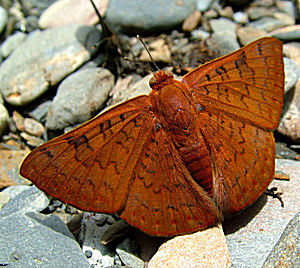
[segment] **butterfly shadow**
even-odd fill
[[[247,225],[255,216],[259,214],[259,213],[266,203],[267,201],[267,195],[263,194],[256,200],[257,201],[241,212],[236,214],[223,222],[223,228],[225,235],[231,234],[236,232]]]

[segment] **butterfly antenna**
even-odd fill
[[[149,55],[151,60],[153,64],[157,70],[157,71],[161,70],[159,68],[152,57],[151,54],[146,45],[142,39],[140,35],[137,35],[137,38],[142,44],[146,50],[148,54]]]
[[[112,30],[110,28],[105,22],[103,18],[97,8],[93,1],[94,0],[90,0],[91,3],[99,19],[101,25],[105,36],[107,37],[113,34]]]

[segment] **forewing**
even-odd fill
[[[125,206],[120,216],[130,223],[148,234],[156,236],[171,236],[189,233],[206,228],[216,223],[219,219],[219,213],[214,203],[207,193],[194,181],[186,168],[181,161],[172,141],[168,137],[158,122],[153,122],[153,127],[149,129],[147,140],[141,152],[139,160],[135,167]]]
[[[123,205],[129,190],[130,181],[136,164],[140,156],[140,152],[144,145],[149,125],[152,124],[153,118],[147,109],[149,105],[149,96],[140,96],[117,106],[98,116],[76,129],[50,141],[37,148],[29,154],[22,164],[20,172],[22,176],[29,179],[39,188],[51,196],[80,209],[88,211],[112,213],[118,211]]]
[[[224,114],[202,112],[198,119],[199,131],[204,139],[209,151],[213,170],[213,180],[214,198],[225,216],[226,215],[239,211],[251,204],[266,190],[274,175],[274,167],[275,149],[273,136],[272,132],[256,127],[251,124],[236,120]]]
[[[267,37],[258,40],[230,54],[203,65],[195,69],[183,77],[182,82],[185,83],[190,90],[196,102],[209,112],[219,111],[225,113],[241,120],[250,122],[265,129],[275,129],[278,125],[281,113],[281,109],[283,104],[284,80],[284,68],[282,54],[282,44],[278,39]]]

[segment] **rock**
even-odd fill
[[[229,220],[223,224],[224,230],[230,253],[233,267],[261,267],[282,234],[286,226],[289,222],[299,210],[299,204],[300,200],[298,194],[300,190],[299,178],[300,174],[300,162],[296,161],[280,159],[276,159],[275,170],[284,172],[290,176],[290,181],[283,181],[275,180],[270,184],[269,188],[276,187],[283,192],[282,198],[285,206],[281,207],[279,200],[264,194],[250,207],[246,209],[234,218]]]
[[[40,266],[45,267],[90,267],[88,262],[84,256],[78,244],[63,222],[55,215],[43,215],[39,213],[29,212],[24,215],[23,213],[14,213],[6,217],[0,218],[0,242],[1,246],[0,251],[0,259],[2,264],[14,267],[36,267]]]
[[[287,13],[291,18],[296,19],[297,15],[297,10],[293,2],[289,1],[276,1],[276,5],[279,10],[285,12],[283,13]]]
[[[225,32],[220,32],[212,34],[212,36],[208,39],[207,40],[209,47],[219,52],[219,55],[222,56],[230,53],[240,48],[240,46],[236,39],[236,36],[230,31],[223,31]]]
[[[197,10],[201,12],[204,12],[208,10],[211,6],[214,1],[215,0],[197,0]]]
[[[254,21],[248,24],[251,26],[270,32],[283,27],[286,26],[292,25],[294,24],[294,20],[290,18],[287,14],[283,13],[276,12],[273,16],[275,17],[264,17],[258,20]]]
[[[44,126],[42,124],[31,118],[25,118],[24,121],[24,131],[31,135],[38,137],[42,136],[44,134],[45,130]]]
[[[117,245],[116,250],[117,253],[120,258],[125,265],[125,266],[139,268],[144,268],[144,264],[143,260],[142,260],[134,254],[134,249],[132,246],[132,242],[127,238]]]
[[[299,267],[300,263],[299,254],[300,236],[299,232],[300,224],[300,213],[298,212],[292,220],[288,224],[282,235],[270,254],[269,255],[263,265],[264,268],[281,267]]]
[[[30,112],[29,115],[36,120],[40,122],[45,122],[48,111],[51,104],[51,101],[45,101],[47,102],[43,102]]]
[[[295,62],[288,58],[284,57],[284,63],[285,81],[285,92],[286,92],[296,85],[296,84],[298,81],[300,73],[300,69],[299,67]]]
[[[284,55],[293,60],[298,66],[300,69],[300,44],[296,42],[291,42],[283,45],[283,51]]]
[[[37,147],[43,144],[44,142],[44,140],[38,137],[30,135],[30,134],[23,132],[21,132],[20,135],[24,140],[26,140],[27,145],[34,147]]]
[[[163,39],[158,39],[150,44],[149,47],[150,52],[152,57],[155,62],[160,62],[171,63],[171,53],[168,46],[167,45]],[[141,55],[139,58],[140,61],[147,62],[152,62],[152,61],[147,51],[145,49],[143,50],[142,51]]]
[[[17,212],[20,213],[24,213],[33,211],[37,211],[38,212],[44,210],[49,204],[49,198],[40,190],[34,186],[32,186],[27,189],[23,191],[13,198],[11,198],[9,202],[4,206],[0,212],[0,217],[6,217],[13,214]]]
[[[240,11],[236,12],[233,15],[233,20],[237,23],[244,24],[248,23],[249,19],[247,13]]]
[[[6,10],[1,6],[0,7],[0,35],[4,29],[5,28],[7,23],[8,17]]]
[[[195,11],[191,13],[189,17],[187,17],[182,26],[182,30],[188,32],[190,32],[197,28],[198,24],[200,23],[201,17],[201,13],[197,10],[195,10]]]
[[[231,6],[226,6],[226,7],[220,10],[219,13],[220,16],[226,18],[232,19],[233,17],[233,10]]]
[[[218,17],[218,15],[217,11],[213,10],[215,9],[212,9],[208,10],[208,11],[204,13],[203,17],[209,20],[210,19],[212,19]]]
[[[0,104],[0,136],[1,138],[4,132],[5,132],[8,125],[9,115],[7,110],[3,104]]]
[[[256,20],[260,19],[264,17],[272,17],[272,15],[276,12],[276,8],[274,7],[265,7],[253,6],[249,8],[248,7],[247,13],[250,19],[252,20]]]
[[[27,36],[25,33],[21,32],[17,32],[7,38],[2,44],[0,48],[0,54],[5,58],[6,58],[25,40]]]
[[[230,32],[234,37],[236,34],[236,23],[226,18],[221,18],[217,19],[213,19],[209,21],[210,26],[214,34],[215,33],[219,33]]]
[[[54,0],[45,0],[41,1],[37,0],[20,0],[21,7],[23,12],[24,12],[27,17],[30,16],[36,16],[36,17],[40,16],[42,12],[52,4],[56,1]]]
[[[25,157],[29,152],[28,148],[23,150],[0,150],[0,175],[1,173],[0,180],[0,188],[6,187],[11,185],[22,184],[29,184],[30,182],[19,175],[19,169],[20,165]]]
[[[200,29],[195,29],[197,30],[193,30],[191,33],[192,38],[196,40],[207,40],[205,39],[209,38],[210,34],[209,33],[205,31]]]
[[[300,25],[293,25],[285,27],[273,31],[269,33],[269,35],[277,38],[284,41],[290,41],[300,39]]]
[[[110,221],[115,221],[111,216],[103,214],[84,213],[79,239],[82,245],[82,250],[86,255],[91,266],[94,266],[101,262],[102,267],[108,267],[114,265],[114,251],[108,247],[100,243],[101,238],[103,233],[109,228],[109,224],[104,224]]]
[[[10,186],[6,188],[1,192],[3,192],[9,195],[11,200],[12,199],[13,199],[22,192],[26,190],[28,190],[32,187],[28,185],[13,185],[15,186]]]
[[[31,102],[40,96],[52,86],[56,84],[60,81],[67,75],[72,72],[85,62],[90,59],[92,51],[91,44],[95,44],[100,38],[101,33],[93,27],[87,26],[67,26],[63,27],[50,29],[43,31],[35,31],[28,35],[28,38],[18,47],[14,51],[0,66],[0,81],[2,93],[6,101],[12,105],[24,105]]]
[[[99,22],[99,19],[90,1],[82,0],[61,0],[56,2],[44,11],[40,18],[38,23],[41,28],[49,28],[72,24],[85,25],[93,25]],[[93,0],[95,5],[102,16],[105,14],[109,1],[110,0]]]
[[[110,0],[110,1],[105,18],[108,24],[116,31],[126,33],[134,34],[149,33],[157,31],[161,31],[171,29],[181,24],[196,8],[196,0],[184,0],[186,1],[170,0],[167,2],[164,0],[141,1],[139,0]]]
[[[4,192],[0,192],[0,212],[2,208],[2,207],[9,202],[10,198],[9,194]]]
[[[244,46],[258,39],[267,35],[267,33],[265,30],[256,28],[257,27],[249,26],[244,26],[246,27],[242,27],[237,30],[237,33],[239,40],[243,46]]]
[[[148,266],[149,268],[158,267],[230,267],[230,257],[224,234],[221,225],[214,227],[192,234],[183,236],[178,236],[165,242],[159,249],[157,253],[151,259]]]
[[[46,121],[46,127],[53,130],[62,129],[67,126],[74,125],[78,123],[82,123],[92,118],[95,113],[102,107],[114,85],[114,77],[109,71],[103,68],[85,68],[87,69],[80,70],[71,75],[61,83],[58,89],[57,94],[50,106]]]

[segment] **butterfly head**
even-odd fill
[[[161,70],[155,73],[154,73],[153,77],[149,80],[149,84],[150,86],[153,90],[157,90],[161,88],[161,87],[166,85],[170,83],[173,79],[174,78],[172,73],[169,71],[165,71]]]

